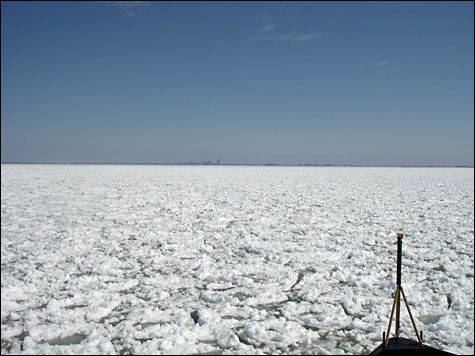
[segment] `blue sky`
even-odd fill
[[[474,165],[474,2],[99,2],[1,2],[1,162],[153,162],[170,163],[221,159],[225,163],[243,163],[393,165]]]

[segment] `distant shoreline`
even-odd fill
[[[222,163],[218,164],[210,163],[196,163],[192,162],[188,163],[102,163],[80,162],[63,162],[59,163],[45,162],[1,162],[1,164],[22,165],[114,165],[159,166],[245,166],[268,167],[360,167],[403,168],[474,168],[474,166],[464,165],[449,165],[445,166],[441,165],[361,165],[339,164],[288,164],[266,163]]]

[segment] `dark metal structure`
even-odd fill
[[[387,332],[383,332],[383,341],[370,355],[406,355],[410,354],[419,355],[453,355],[453,354],[437,349],[431,347],[423,344],[422,339],[422,330],[419,334],[401,283],[402,251],[402,239],[404,235],[401,233],[397,233],[397,268],[396,285],[397,285]],[[399,337],[400,333],[400,301],[401,295],[402,295],[418,341],[411,340],[406,338]],[[396,311],[395,325],[396,323],[395,337],[390,338],[390,334],[394,313]]]
[[[387,344],[384,342],[375,349],[370,355],[455,355],[439,349],[437,349],[409,339],[401,337],[393,337],[388,340]]]

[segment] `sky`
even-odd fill
[[[368,165],[433,165],[446,166],[474,164],[474,2],[128,2],[17,2],[1,1],[1,162],[95,163],[174,163],[207,161],[239,164],[246,163]]]

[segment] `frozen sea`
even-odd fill
[[[1,165],[1,354],[366,354],[378,346],[387,327],[396,285],[396,232],[404,233],[402,283],[418,328],[424,332],[424,343],[453,353],[474,354],[474,168],[257,167],[239,166]],[[403,303],[401,307],[401,336],[416,338]]]

